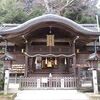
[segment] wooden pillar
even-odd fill
[[[75,42],[73,42],[73,52],[75,55],[73,57],[73,68],[74,74],[76,77],[76,57],[75,46]]]
[[[73,44],[73,52],[75,55],[73,57],[73,63],[74,67],[73,65],[74,69],[74,76],[77,76],[76,71],[76,62],[77,64],[76,59],[77,59],[76,56],[76,49],[75,51],[76,47],[75,49],[76,40],[79,39],[79,36],[78,36],[74,39]],[[79,72],[80,74],[80,69],[78,69],[78,79],[76,83],[77,83],[77,88],[81,87],[80,86],[80,76]]]
[[[80,72],[81,68],[79,66],[77,70],[78,72],[78,83],[77,84],[78,88],[80,88],[82,84],[80,80],[81,79],[80,74]]]
[[[28,75],[28,56],[25,55],[25,71],[24,76],[27,77]],[[24,51],[28,52],[28,45],[30,44],[26,43],[26,49],[25,47],[26,50]]]
[[[75,36],[77,37],[73,40],[73,52],[75,55],[73,57],[73,65],[74,69],[73,67],[74,71],[74,75],[76,76],[76,52],[75,48],[76,50],[75,46],[76,42],[79,38],[79,36]]]

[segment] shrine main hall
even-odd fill
[[[0,29],[0,42],[1,40],[0,47],[0,53],[1,59],[4,63],[3,64],[4,68],[10,70],[10,76],[15,76],[15,75],[24,77],[22,81],[23,82],[27,81],[28,87],[29,88],[38,87],[54,87],[59,88],[63,87],[72,87],[71,85],[69,86],[67,82],[74,79],[73,83],[75,87],[76,87],[78,83],[75,80],[79,79],[79,78],[84,76],[84,77],[88,74],[89,76],[89,73],[85,73],[91,69],[91,68],[95,67],[99,70],[100,65],[98,61],[98,67],[96,66],[91,66],[88,61],[92,57],[96,56],[100,54],[100,46],[98,42],[98,38],[100,34],[97,29],[97,25],[95,24],[79,24],[67,18],[57,15],[51,14],[47,14],[32,19],[25,22],[26,23],[18,24],[7,24],[3,25]],[[95,54],[95,45],[96,47],[96,53],[98,54]],[[22,84],[25,89],[25,84]],[[24,79],[27,78],[27,80]]]

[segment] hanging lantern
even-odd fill
[[[65,62],[64,62],[66,66],[67,62],[65,57]]]
[[[48,62],[46,57],[45,62],[46,65]]]
[[[55,61],[54,62],[56,66],[57,64],[57,59],[55,57]]]

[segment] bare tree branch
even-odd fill
[[[70,5],[75,1],[73,0],[67,0],[66,4],[61,8],[59,9],[59,13],[60,12],[66,8],[66,7]]]
[[[50,8],[48,0],[44,0],[45,6],[47,10],[47,12],[50,12]]]

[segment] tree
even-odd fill
[[[95,14],[96,10],[95,6],[97,2],[97,0],[1,0],[0,3],[0,23],[22,23],[32,18],[39,16],[43,14],[50,13],[54,13],[62,16],[67,17],[79,23],[95,23]]]
[[[79,23],[96,23],[95,14],[97,11],[96,7],[95,6],[97,2],[97,0],[76,0],[76,2],[73,2],[72,7],[70,7],[66,10],[65,11],[63,14],[63,16],[67,17]]]
[[[45,9],[45,13],[52,13],[59,14],[59,15],[67,17],[79,23],[93,23],[97,22],[95,20],[95,14],[96,10],[97,10],[95,6],[97,2],[97,0],[33,0],[37,2],[37,4],[39,4]],[[29,1],[30,2],[31,2],[32,5],[32,0],[24,0],[27,1],[27,5]],[[28,8],[30,8],[29,6]]]
[[[52,12],[50,13],[56,13],[60,15],[61,15],[61,14],[64,10],[65,8],[71,5],[74,1],[75,0],[44,0],[45,7],[48,13]]]
[[[4,72],[3,74],[4,71],[3,68],[3,64],[0,60],[0,90],[3,90],[4,84],[4,78],[3,80],[4,76]]]
[[[23,13],[23,8],[20,2],[17,2],[17,0],[1,0],[0,3],[0,22],[3,23],[13,23],[22,22],[26,20],[25,13],[24,11]]]
[[[27,10],[24,5],[24,3],[20,0],[1,0],[0,3],[0,23],[22,23],[32,18],[39,16],[43,14],[43,10],[41,10],[44,8],[38,5],[34,5],[31,9]],[[40,9],[41,7],[42,9]]]

